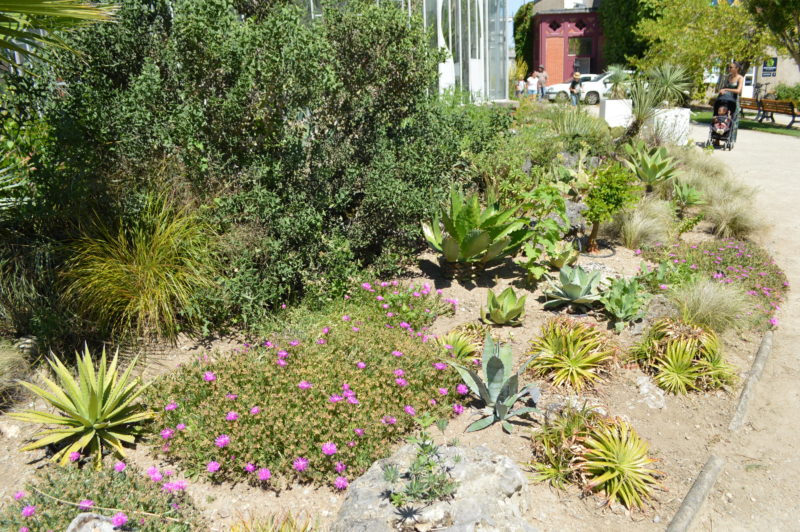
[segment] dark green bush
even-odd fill
[[[25,526],[32,531],[47,530],[65,530],[76,515],[84,511],[90,511],[111,517],[121,511],[128,518],[128,529],[144,532],[179,532],[206,529],[190,498],[181,490],[167,491],[162,487],[164,482],[171,482],[169,475],[157,483],[130,464],[124,471],[118,472],[110,466],[101,470],[70,464],[66,466],[47,466],[34,481],[25,486],[19,486],[18,495],[23,495],[18,501],[7,503],[0,517],[0,527],[4,530],[21,530]],[[34,514],[26,518],[21,514],[23,507],[34,506]],[[86,500],[92,501],[93,505],[84,510],[76,506]]]
[[[33,206],[43,217],[28,234],[60,244],[77,236],[82,225],[96,215],[135,222],[139,200],[146,192],[169,192],[183,204],[202,205],[202,214],[220,234],[224,251],[217,281],[222,290],[198,290],[185,313],[209,328],[225,323],[255,325],[282,302],[307,296],[325,302],[338,297],[363,266],[398,269],[420,246],[419,220],[429,217],[458,174],[463,152],[480,153],[509,123],[508,112],[439,97],[435,90],[441,53],[431,48],[423,24],[392,3],[354,2],[325,8],[325,16],[308,21],[303,11],[291,5],[213,0],[125,0],[114,24],[95,25],[69,33],[65,39],[81,56],[50,48],[51,63],[39,63],[36,87],[26,89],[24,100],[43,124],[44,145],[33,152],[37,170],[31,177]],[[70,256],[60,253],[53,256],[54,269]]]
[[[793,101],[797,104],[800,100],[800,84],[788,85],[781,83],[775,89],[775,94],[778,100],[789,100]]]
[[[386,286],[363,285],[352,298],[330,306],[327,312],[303,316],[302,324],[288,320],[289,331],[271,337],[263,344],[212,360],[206,357],[158,380],[152,388],[147,402],[162,413],[157,429],[169,428],[164,454],[189,474],[206,476],[216,481],[243,481],[269,488],[278,488],[294,481],[330,484],[338,477],[355,478],[390,450],[390,444],[414,428],[416,416],[448,417],[460,399],[455,387],[460,381],[456,372],[441,359],[445,351],[426,336],[425,327],[435,316],[450,309],[429,287],[409,287],[383,282]],[[292,465],[300,457],[311,462],[302,472]],[[336,453],[323,452],[322,445],[330,442],[336,445]],[[270,479],[259,479],[257,469],[268,468]]]

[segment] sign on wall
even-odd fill
[[[761,77],[775,77],[777,72],[777,65],[778,57],[772,57],[764,61],[762,67]]]

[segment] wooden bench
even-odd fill
[[[754,98],[747,98],[741,97],[739,105],[742,110],[752,110],[757,111],[755,119],[757,120],[761,117],[762,113],[758,100]]]
[[[795,108],[793,102],[789,101],[771,100],[763,99],[759,102],[761,109],[760,108],[761,116],[757,121],[762,122],[766,117],[774,123],[773,113],[777,113],[790,115],[792,119],[787,128],[791,128],[796,120],[797,116],[795,112]]]

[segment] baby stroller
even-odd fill
[[[736,141],[738,129],[740,110],[738,104],[738,100],[727,98],[717,98],[714,104],[712,120],[709,130],[709,136],[707,144],[722,147],[723,149],[732,150]],[[728,114],[730,118],[730,126],[722,132],[718,131],[716,127],[714,118],[719,115],[719,109],[724,105],[728,110]]]

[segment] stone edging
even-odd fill
[[[685,532],[690,526],[715,483],[725,461],[719,456],[712,454],[706,463],[687,494],[684,498],[678,510],[667,528],[667,532]],[[773,332],[769,330],[763,337],[741,393],[731,421],[728,428],[732,432],[738,430],[743,425],[749,403],[771,352]]]

